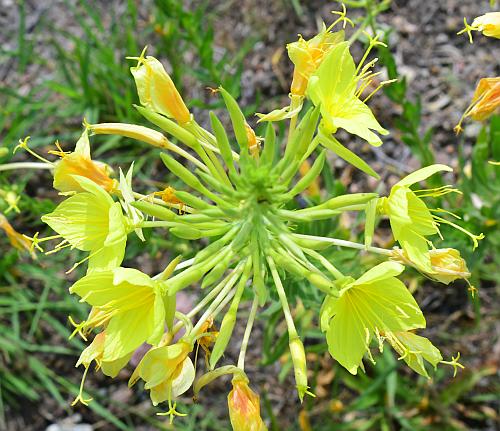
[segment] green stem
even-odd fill
[[[280,278],[273,259],[268,255],[267,260],[276,288],[281,304],[287,325],[289,337],[291,339],[298,336],[291,313],[285,291]]]
[[[247,323],[242,341],[241,347],[238,360],[237,367],[244,370],[244,363],[249,340],[256,315],[258,307],[258,297],[255,295],[252,305]]]
[[[17,162],[13,163],[9,163],[1,165],[0,166],[0,171],[14,170],[21,169],[54,169],[54,165],[52,164],[43,163],[39,162]]]
[[[352,248],[360,250],[364,250],[375,253],[388,256],[393,255],[394,251],[393,249],[387,249],[376,247],[370,246],[366,246],[362,244],[340,239],[316,236],[297,234],[293,234],[294,237],[299,238],[329,243],[336,246]]]

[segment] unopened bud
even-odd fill
[[[174,118],[179,124],[185,124],[191,120],[191,115],[173,82],[161,63],[155,58],[151,56],[143,57],[142,55],[138,59],[138,66],[130,68],[135,80],[140,101],[142,105],[168,117]]]
[[[260,403],[259,396],[248,387],[248,380],[237,375],[232,381],[233,388],[228,395],[228,404],[230,419],[234,431],[268,431],[260,415]]]

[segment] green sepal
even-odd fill
[[[130,203],[131,206],[135,208],[148,215],[152,216],[161,220],[170,221],[174,220],[176,216],[174,212],[162,206],[158,205],[145,201],[135,201]]]
[[[269,122],[267,125],[264,143],[262,151],[260,155],[259,164],[264,168],[269,168],[273,165],[275,157],[276,149],[276,135],[274,127],[272,122]]]
[[[313,208],[316,209],[327,209],[334,210],[352,206],[364,204],[378,197],[378,193],[353,193],[339,196],[332,198],[320,205]]]
[[[200,145],[197,140],[195,136],[180,126],[175,122],[149,109],[140,106],[134,105],[134,107],[138,110],[140,114],[148,120],[186,145],[191,148],[198,148]]]
[[[365,213],[366,215],[365,219],[364,240],[365,246],[368,247],[372,244],[373,237],[375,229],[376,220],[377,212],[377,205],[380,198],[374,198],[367,202],[365,209]]]
[[[312,182],[316,179],[321,172],[326,158],[326,150],[323,150],[320,154],[316,159],[310,169],[295,185],[287,194],[287,197],[290,199],[296,195],[302,192],[310,186]]]
[[[290,160],[294,160],[302,137],[309,123],[314,107],[310,107],[307,111],[302,118],[296,128],[293,132],[291,136],[289,141],[286,146],[284,156],[280,164],[287,166]]]
[[[176,293],[168,294],[168,288],[167,293],[163,298],[165,309],[165,320],[168,330],[171,331],[173,330],[174,320],[176,309]]]
[[[161,153],[160,156],[166,167],[175,175],[182,180],[189,186],[201,193],[205,194],[206,190],[197,177],[180,163],[172,157],[165,153]]]
[[[248,141],[246,129],[246,121],[245,117],[236,101],[229,92],[228,92],[220,85],[219,90],[223,98],[230,116],[234,131],[236,139],[239,145],[242,150],[248,150]]]
[[[231,147],[225,130],[222,124],[216,115],[211,111],[210,113],[210,117],[212,129],[215,135],[217,143],[221,155],[231,175],[237,175],[236,169],[235,169]]]
[[[246,245],[250,236],[252,229],[254,229],[253,225],[251,222],[245,221],[247,222],[244,222],[231,244],[231,249],[236,252]]]
[[[259,306],[263,306],[267,300],[268,296],[268,291],[265,284],[263,274],[263,267],[261,259],[260,247],[259,242],[256,235],[254,233],[251,240],[251,251],[253,266],[253,287],[258,299]]]
[[[329,149],[341,158],[352,165],[369,175],[377,179],[380,179],[379,175],[363,160],[358,156],[350,150],[344,146],[335,138],[331,136],[326,135],[320,132],[319,136],[319,140],[322,145]]]
[[[238,227],[233,227],[225,234],[220,238],[198,252],[195,257],[195,262],[197,263],[201,262],[210,257],[214,255],[226,245],[236,234],[239,231]]]
[[[235,196],[235,190],[230,187],[220,182],[215,178],[209,174],[198,169],[196,169],[196,174],[207,184],[213,189],[217,192],[220,193],[226,197],[231,197]]]
[[[199,210],[212,209],[217,209],[214,206],[195,196],[188,192],[184,191],[179,191],[175,190],[174,194],[178,199],[189,206]]]
[[[225,257],[220,260],[215,266],[204,278],[202,282],[201,288],[203,289],[219,280],[229,266],[234,255],[231,251],[225,255]]]
[[[308,153],[310,154],[309,147],[313,141],[313,137],[317,127],[318,121],[320,114],[320,106],[318,106],[311,112],[310,116],[305,124],[304,129],[298,140],[295,158],[302,159],[303,156]]]
[[[190,240],[199,239],[205,236],[203,232],[200,230],[193,228],[189,226],[185,226],[179,227],[176,226],[169,229],[170,233],[174,235],[179,238]]]

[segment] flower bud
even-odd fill
[[[259,396],[248,387],[248,380],[242,377],[236,376],[232,381],[233,388],[228,395],[228,404],[230,419],[234,431],[268,431],[260,415],[260,405]]]
[[[162,149],[169,149],[171,145],[168,139],[161,133],[153,129],[146,127],[133,124],[119,123],[101,123],[88,126],[93,134],[119,135],[142,141]]]
[[[138,57],[138,63],[136,67],[131,67],[131,72],[135,80],[140,101],[142,105],[168,117],[174,118],[179,124],[185,124],[191,120],[191,115],[170,77],[165,70],[162,64],[155,58],[151,56],[143,57]]]
[[[483,121],[487,119],[499,109],[500,105],[500,77],[496,77],[494,78],[485,78],[481,79],[474,93],[471,103],[466,110],[455,128],[455,131],[458,135],[462,130],[462,124],[465,118],[470,117],[477,121]]]
[[[296,336],[290,339],[289,346],[290,351],[294,368],[294,370],[296,385],[299,397],[302,402],[304,396],[308,391],[307,372],[306,359],[304,347],[300,339]]]

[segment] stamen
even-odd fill
[[[57,150],[49,150],[48,153],[51,154],[64,158],[66,155],[71,154],[71,151],[64,151],[61,147],[58,140],[56,140],[54,144],[56,146]]]
[[[441,223],[444,223],[449,225],[469,236],[473,242],[473,250],[477,248],[478,246],[478,241],[483,239],[485,237],[483,233],[476,235],[473,234],[464,228],[450,221],[438,216],[433,215],[433,218],[437,221]]]

